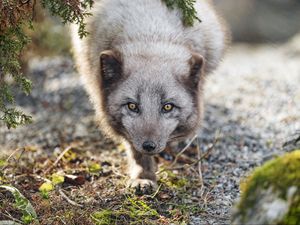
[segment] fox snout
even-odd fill
[[[151,155],[157,154],[161,152],[165,149],[166,145],[167,144],[163,142],[165,141],[157,140],[157,141],[143,137],[144,138],[132,138],[131,142],[136,150],[144,154]]]
[[[129,128],[125,128],[127,131],[126,139],[131,143],[134,148],[134,149],[143,154],[152,155],[157,154],[163,151],[166,147],[169,138],[169,132],[161,127],[159,123],[156,124],[156,127],[140,122],[140,123],[133,125]]]
[[[154,151],[155,151],[155,150],[157,146],[153,141],[145,141],[142,145],[143,150],[150,153]]]

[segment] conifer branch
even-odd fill
[[[176,7],[180,9],[181,10],[183,23],[186,26],[193,26],[195,21],[201,22],[200,18],[197,16],[197,12],[194,7],[194,5],[196,2],[196,0],[163,0],[170,9],[174,9]]]
[[[19,110],[14,108],[14,94],[12,90],[12,86],[17,86],[27,95],[31,93],[32,83],[21,73],[20,66],[20,55],[25,46],[30,42],[30,40],[23,30],[27,27],[34,29],[32,24],[34,17],[34,12],[37,0],[2,0],[0,3],[0,123],[1,121],[9,128],[15,128],[19,125],[27,124],[32,121],[32,117],[25,114]],[[78,32],[81,38],[87,34],[85,27],[84,18],[90,14],[87,11],[92,7],[93,0],[40,0],[43,7],[49,10],[51,14],[60,17],[63,23],[75,23],[79,25],[79,29]],[[8,82],[8,77],[13,77],[14,85]]]

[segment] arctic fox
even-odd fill
[[[168,143],[189,137],[196,132],[200,125],[202,117],[203,107],[202,91],[206,75],[212,72],[217,66],[223,55],[226,44],[226,34],[225,27],[208,0],[197,0],[194,6],[201,21],[196,21],[193,27],[184,26],[180,9],[169,9],[162,0],[100,0],[95,2],[91,12],[92,16],[87,19],[86,24],[89,34],[86,38],[80,39],[77,34],[77,28],[73,27],[72,34],[74,53],[79,72],[82,76],[84,84],[96,111],[96,117],[104,131],[112,137],[121,139],[126,145],[128,149],[130,184],[144,192],[156,187],[156,165],[153,155],[164,150]]]

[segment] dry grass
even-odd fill
[[[79,141],[56,149],[50,155],[38,147],[30,146],[15,150],[11,155],[2,156],[0,162],[0,184],[10,185],[18,189],[32,205],[38,218],[25,218],[26,212],[19,207],[14,196],[7,189],[0,188],[0,220],[12,220],[19,223],[44,224],[172,224],[185,224],[189,222],[191,216],[198,216],[205,211],[205,203],[209,201],[210,189],[202,186],[196,167],[183,165],[193,161],[188,158],[197,157],[197,150],[194,146],[181,156],[172,155],[177,161],[176,167],[181,166],[181,169],[170,170],[171,162],[165,160],[161,157],[157,158],[161,169],[159,173],[159,189],[151,195],[138,196],[132,190],[126,189],[126,167],[124,151],[116,146],[109,146],[113,150],[94,153],[86,150]]]

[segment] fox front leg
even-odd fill
[[[156,176],[155,171],[156,173],[157,166],[155,160],[153,156],[143,154],[139,152],[138,152],[130,146],[129,145],[127,149],[128,161],[128,170],[130,178],[129,185],[131,187],[135,188],[137,194],[149,194],[154,191],[157,187]]]

